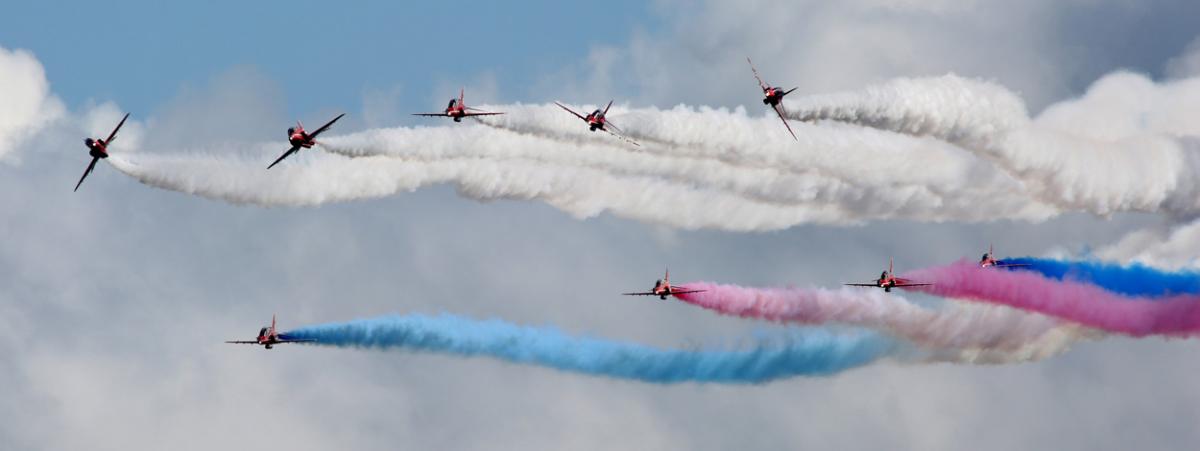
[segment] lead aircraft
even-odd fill
[[[291,343],[316,342],[318,340],[312,339],[292,339],[280,336],[276,329],[276,318],[273,314],[270,326],[265,326],[261,328],[255,340],[229,341],[225,343],[236,344],[245,344],[262,345],[266,349],[272,349],[274,345],[280,344]]]

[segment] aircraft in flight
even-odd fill
[[[640,147],[640,144],[624,136],[623,133],[617,126],[607,119],[606,115],[613,102],[611,99],[603,110],[597,109],[586,116],[584,116],[574,111],[557,101],[554,101],[556,105],[582,120],[588,124],[590,131],[602,130],[620,139]]]
[[[268,349],[272,349],[274,345],[288,343],[292,343],[315,342],[315,339],[291,339],[280,336],[276,329],[276,322],[275,315],[273,315],[271,325],[262,327],[259,332],[255,340],[249,341],[226,341],[226,343],[237,344],[246,344],[261,345]]]
[[[92,158],[92,160],[79,180],[74,190],[76,192],[84,180],[93,170],[98,160],[109,156],[107,147],[115,140],[117,133],[128,117],[130,113],[127,113],[110,134],[107,139],[98,139],[86,138],[84,141],[89,150],[89,154]]]
[[[702,292],[707,290],[686,290],[680,287],[671,285],[669,279],[669,268],[663,278],[656,281],[654,286],[650,291],[644,292],[622,293],[623,295],[634,296],[658,296],[661,300],[666,300],[668,296],[681,294]]]
[[[1014,267],[1031,266],[1028,264],[1010,263],[1006,263],[993,257],[993,249],[992,245],[989,245],[989,249],[987,253],[983,255],[979,263],[981,268],[994,267],[999,268]]]
[[[851,286],[870,287],[883,288],[885,292],[890,292],[892,288],[898,288],[922,286],[929,286],[933,283],[918,283],[911,280],[897,277],[894,276],[892,259],[889,257],[889,268],[880,275],[879,279],[871,283],[847,283],[843,285]]]
[[[452,98],[444,111],[440,113],[414,113],[415,116],[438,117],[450,117],[456,122],[461,122],[462,118],[467,117],[497,115],[502,115],[502,112],[487,112],[466,106],[464,102],[465,88],[460,91],[460,96],[456,99]]]
[[[315,131],[311,133],[306,132],[302,124],[297,120],[297,127],[288,129],[289,142],[292,147],[283,154],[270,165],[268,166],[268,170],[297,151],[302,148],[312,148],[316,143],[315,138],[320,134],[328,129],[338,120],[346,114],[344,113],[339,115]]]
[[[785,118],[786,112],[781,102],[786,95],[797,89],[797,86],[785,91],[780,87],[773,87],[764,82],[757,72],[749,57],[746,58],[751,67],[753,73],[760,86],[764,96],[762,100],[763,104],[772,107],[794,139],[798,139]]]

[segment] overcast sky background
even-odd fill
[[[618,292],[647,287],[668,264],[678,281],[703,279],[752,285],[829,285],[873,275],[894,255],[900,269],[978,256],[990,241],[1008,256],[1079,252],[1113,243],[1132,230],[1166,222],[1155,215],[1065,216],[1047,223],[927,224],[888,221],[856,227],[803,226],[772,233],[677,231],[606,216],[581,221],[543,204],[508,201],[477,204],[442,186],[384,199],[297,209],[240,207],[146,187],[101,164],[77,194],[69,191],[87,162],[80,130],[60,123],[24,142],[0,172],[0,395],[0,449],[430,449],[1030,449],[1193,449],[1200,440],[1200,368],[1195,341],[1111,339],[1079,345],[1068,354],[1042,362],[1002,367],[874,365],[827,378],[796,378],[761,386],[655,385],[584,376],[476,358],[300,347],[263,350],[220,343],[249,337],[277,311],[282,328],[391,313],[444,312],[558,327],[566,331],[666,346],[717,341],[766,326],[674,303],[617,296]],[[335,131],[433,122],[410,119],[407,112],[440,108],[459,86],[478,102],[598,102],[614,97],[639,105],[757,106],[759,94],[742,58],[752,55],[766,78],[808,94],[855,88],[896,77],[955,73],[995,80],[1021,93],[1032,110],[1080,94],[1097,78],[1121,67],[1165,79],[1196,38],[1200,3],[1184,0],[705,2],[606,2],[603,7],[562,2],[335,5],[317,2],[200,4],[35,2],[8,5],[0,20],[0,48],[30,50],[44,68],[51,90],[73,116],[109,101],[145,121],[143,148],[279,139],[294,118],[311,123],[340,110],[350,113]]]

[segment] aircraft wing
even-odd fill
[[[622,295],[637,296],[656,296],[660,295],[652,292],[635,292],[633,293],[622,293]]]
[[[346,114],[342,113],[315,131],[308,135],[310,139],[314,139],[320,134],[325,131],[333,125],[333,124]]]
[[[561,108],[569,112],[580,119],[586,122],[587,118],[574,111],[560,103],[556,101],[554,103],[557,105]]]
[[[318,340],[314,339],[280,339],[275,343],[298,343],[315,342]]]
[[[768,85],[763,81],[757,72],[750,58],[747,56],[747,60],[751,67],[753,73],[760,86],[760,89],[764,90],[764,91],[768,89]]]
[[[498,115],[502,115],[506,113],[500,112],[468,112],[464,113],[464,117],[485,116]]]
[[[704,292],[707,290],[685,290],[681,291],[672,291],[671,295],[675,295],[684,294],[695,293]]]
[[[640,144],[633,140],[623,135],[624,132],[618,127],[610,121],[606,119],[603,130],[613,136],[624,141],[636,146],[640,147]],[[609,130],[610,127],[614,130]]]
[[[996,263],[991,266],[1004,268],[1005,267],[1020,267],[1031,266],[1031,264],[1023,263]]]
[[[416,116],[435,117],[448,117],[447,113],[442,112],[444,113],[413,113],[412,115]]]
[[[74,190],[76,192],[84,180],[93,170],[99,158],[94,156],[92,160],[79,180]]]
[[[785,111],[781,103],[774,105],[773,108],[787,129],[794,139],[798,141],[798,139],[785,118]]]
[[[234,344],[256,344],[254,345],[261,344],[257,341],[240,341],[234,340],[236,341],[225,341],[225,343]]]
[[[297,145],[292,147],[283,154],[270,165],[269,164],[268,169],[270,169],[277,164],[289,156],[297,151],[301,147]]]
[[[876,283],[845,283],[842,285],[849,286],[870,287],[878,287],[880,286]]]
[[[114,140],[116,136],[118,131],[124,123],[129,116],[128,112],[110,134],[108,138],[104,142],[105,146],[110,145],[113,140]]]
[[[935,284],[931,283],[915,283],[901,282],[903,283],[898,283],[893,287],[910,287],[927,286],[931,286]]]

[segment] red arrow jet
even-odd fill
[[[466,106],[464,102],[465,87],[460,92],[460,96],[456,99],[450,99],[449,103],[444,112],[438,113],[414,113],[415,116],[438,117],[450,117],[456,122],[461,122],[462,118],[467,117],[497,115],[502,115],[502,112],[487,112]]]
[[[275,315],[273,315],[271,325],[262,327],[259,332],[255,340],[251,341],[226,341],[226,343],[237,344],[247,344],[262,345],[266,349],[272,349],[274,345],[288,343],[316,342],[316,339],[295,339],[281,338],[276,329],[276,324]]]
[[[108,151],[107,146],[114,141],[118,131],[129,116],[128,112],[105,140],[98,139],[86,138],[84,141],[89,150],[89,154],[92,158],[92,160],[79,180],[74,190],[77,191],[79,187],[86,178],[93,170],[98,160],[103,159],[108,157]]]
[[[917,286],[928,286],[934,284],[928,283],[917,283],[908,279],[895,277],[893,271],[893,263],[891,258],[889,258],[889,268],[880,275],[880,278],[872,283],[847,283],[843,285],[854,286],[883,288],[885,292],[890,292],[892,288],[916,287]]]
[[[650,291],[646,292],[623,293],[623,295],[636,296],[659,296],[661,300],[666,300],[668,296],[681,294],[702,292],[706,290],[685,290],[680,287],[671,285],[669,279],[669,270],[667,270],[663,279],[657,280],[654,286]]]
[[[623,136],[623,132],[617,126],[607,119],[606,115],[613,102],[611,99],[603,110],[597,109],[586,116],[584,116],[574,111],[555,100],[556,105],[582,120],[588,124],[590,131],[594,132],[598,129],[606,132],[616,137],[637,146],[641,146],[636,142]]]
[[[297,127],[288,129],[289,142],[292,147],[283,154],[270,165],[268,166],[268,170],[297,151],[302,148],[312,148],[316,143],[315,138],[320,134],[328,129],[338,120],[346,114],[342,113],[312,133],[305,132],[303,125],[297,120]]]
[[[786,95],[798,88],[796,87],[785,91],[780,87],[773,87],[764,82],[757,72],[749,57],[746,58],[751,67],[753,73],[759,84],[764,96],[762,100],[763,104],[771,106],[777,114],[795,140],[796,136],[785,118],[786,112],[781,102]]]
[[[981,268],[993,267],[1000,268],[1030,266],[1029,264],[1006,263],[993,257],[993,247],[989,244],[989,251],[983,255],[979,263]]]

